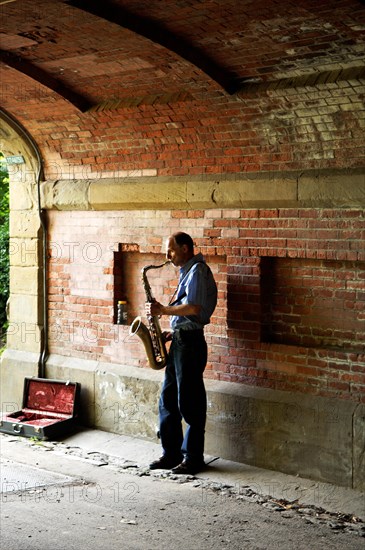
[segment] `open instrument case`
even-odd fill
[[[9,414],[3,413],[0,418],[0,432],[28,437],[34,437],[41,439],[56,438],[70,431],[75,427],[78,411],[81,384],[40,378],[24,378],[23,406],[21,410]]]

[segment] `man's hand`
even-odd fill
[[[152,302],[146,302],[145,305],[145,313],[147,317],[156,316],[162,315],[164,306],[160,303],[156,301]]]
[[[164,340],[164,342],[168,342],[172,340],[173,336],[173,331],[163,331],[162,334],[162,336]]]

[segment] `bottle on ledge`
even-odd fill
[[[119,325],[123,325],[127,324],[127,319],[128,315],[127,308],[127,302],[123,300],[122,301],[118,301],[117,308],[117,324]]]

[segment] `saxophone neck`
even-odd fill
[[[169,260],[168,260],[163,263],[159,265],[149,265],[142,268],[142,276],[145,277],[145,275],[148,270],[155,269],[159,269],[172,262]]]
[[[146,275],[147,271],[151,270],[152,269],[159,269],[165,266],[166,264],[171,263],[169,259],[163,263],[159,265],[150,265],[143,267],[141,271],[142,275],[142,279],[146,295],[147,300],[148,302],[152,302],[154,300],[149,282]]]

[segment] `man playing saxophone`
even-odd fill
[[[166,340],[172,340],[168,355],[164,381],[159,402],[160,435],[163,452],[162,456],[150,465],[151,469],[170,469],[177,474],[194,474],[204,469],[204,439],[207,405],[203,374],[207,361],[207,346],[204,334],[204,326],[209,323],[217,302],[217,288],[212,272],[200,253],[194,255],[194,246],[191,236],[179,231],[168,238],[166,248],[166,257],[176,267],[180,268],[179,282],[174,301],[166,306],[156,301],[147,302],[145,309],[147,316],[155,316],[170,315],[171,332],[165,334]],[[186,424],[185,435],[182,428],[182,418]]]

